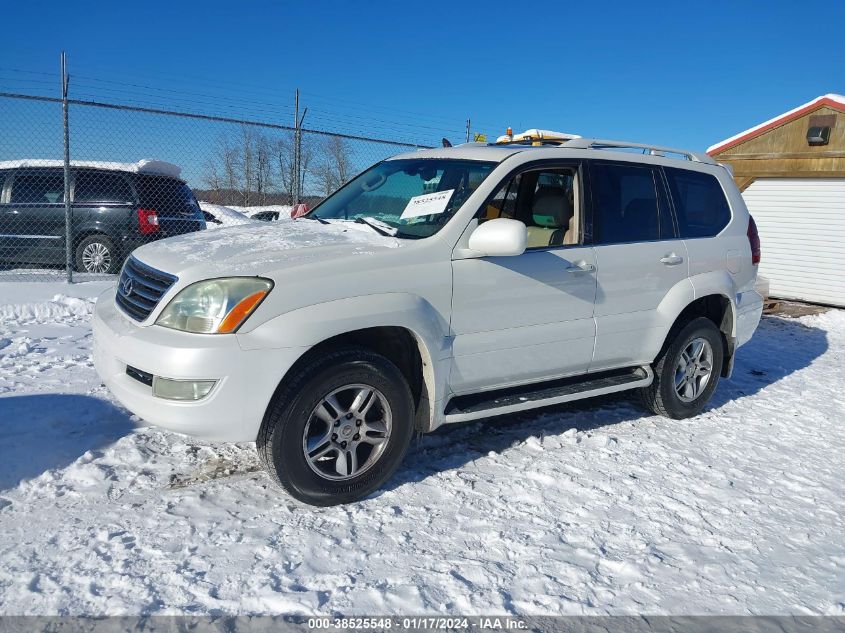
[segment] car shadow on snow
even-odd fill
[[[59,394],[30,394],[0,397],[0,490],[12,489],[22,480],[34,478],[49,470],[67,466],[89,451],[96,451],[113,443],[130,432],[134,427],[127,413],[108,401],[85,395]]]
[[[559,435],[572,428],[585,432],[599,429],[610,431],[612,426],[650,416],[633,393],[623,392],[516,414],[505,415],[464,424],[447,425],[413,443],[404,464],[382,490],[389,490],[406,483],[420,481],[437,472],[458,468],[491,452],[498,453],[533,436]],[[828,349],[827,335],[825,331],[791,319],[765,316],[751,341],[739,350],[732,377],[721,381],[705,411],[716,409],[729,402],[752,396],[791,374],[807,367]]]

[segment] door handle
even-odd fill
[[[589,264],[582,261],[570,266],[565,269],[567,273],[580,273],[593,272],[597,269],[593,264]]]
[[[668,266],[677,265],[683,262],[683,258],[673,253],[660,259],[660,262]]]

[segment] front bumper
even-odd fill
[[[141,327],[122,313],[114,302],[114,289],[109,289],[98,298],[93,317],[94,363],[99,376],[121,404],[148,423],[171,430],[208,440],[235,442],[255,442],[266,409],[281,379],[306,349],[302,347],[248,350],[243,349],[240,340],[250,335],[202,335],[180,332],[154,325]],[[217,383],[208,395],[198,401],[177,401],[154,397],[151,387],[125,373],[128,366],[156,376],[174,379],[199,380],[214,379]]]

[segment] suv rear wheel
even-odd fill
[[[114,245],[111,239],[103,235],[90,235],[79,242],[75,251],[76,270],[80,272],[97,273],[107,273],[112,274],[116,272],[118,267],[118,260]]]
[[[723,358],[722,334],[708,318],[699,317],[687,324],[678,331],[653,365],[655,377],[651,385],[640,390],[644,405],[655,414],[677,419],[692,417],[699,414],[715,390],[722,370]]]
[[[257,442],[258,453],[271,477],[298,500],[315,505],[325,506],[355,501],[377,490],[395,471],[403,458],[412,437],[414,416],[413,399],[408,385],[399,369],[389,359],[365,349],[348,348],[321,355],[303,367],[277,394],[267,411]]]

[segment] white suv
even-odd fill
[[[372,166],[302,218],[280,225],[235,227],[165,240],[140,247],[125,264],[116,289],[99,297],[94,318],[95,365],[104,382],[127,408],[152,424],[210,440],[255,443],[268,471],[294,498],[324,506],[356,500],[379,488],[399,466],[414,432],[428,432],[442,425],[515,412],[630,389],[638,389],[648,410],[677,419],[700,413],[722,377],[729,377],[737,348],[753,336],[763,305],[754,285],[760,248],[755,225],[728,171],[706,156],[672,149],[568,137],[572,140],[473,144],[404,154]]]

